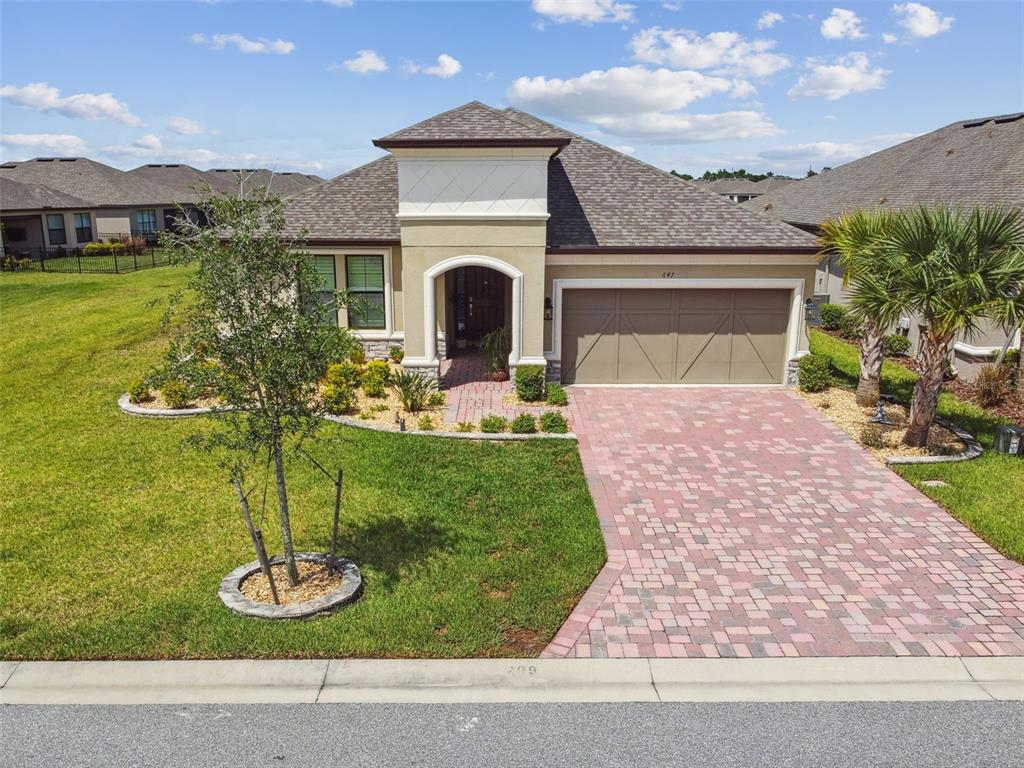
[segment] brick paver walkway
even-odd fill
[[[490,415],[499,415],[510,421],[519,413],[528,412],[536,416],[552,408],[541,403],[536,406],[512,405],[505,402],[505,398],[513,393],[513,385],[510,381],[494,382],[489,379],[483,354],[473,351],[464,351],[458,356],[442,361],[440,386],[447,395],[445,421],[452,423],[468,422],[478,424],[483,417]],[[568,419],[572,414],[571,409],[562,409]]]
[[[609,561],[543,655],[587,657],[661,657],[896,655],[1007,655],[1024,653],[1024,566],[1004,558],[930,500],[879,463],[792,392],[783,389],[693,388],[571,388],[573,429],[579,434],[581,456],[606,541]]]

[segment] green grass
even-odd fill
[[[893,467],[897,472],[939,503],[1002,553],[1020,562],[1024,562],[1024,460],[991,451],[995,427],[1004,422],[974,404],[961,401],[949,393],[942,393],[938,409],[939,415],[972,433],[986,449],[982,456],[974,460],[952,464],[906,465]],[[819,331],[812,331],[811,350],[829,356],[839,385],[855,387],[859,371],[858,351],[854,346]],[[898,364],[887,362],[883,365],[881,390],[905,403],[910,402],[917,375]],[[926,480],[943,480],[947,487],[929,487],[921,484]]]
[[[210,426],[208,419],[169,421],[138,419],[121,413],[114,402],[130,381],[160,358],[159,307],[151,302],[183,286],[184,274],[176,268],[159,268],[121,276],[24,273],[0,276],[4,331],[0,339],[0,595],[0,657],[20,659],[279,657],[440,657],[536,655],[555,632],[604,562],[604,546],[575,445],[561,441],[495,444],[380,433],[325,423],[314,455],[329,468],[345,467],[346,479],[340,550],[361,566],[367,589],[361,601],[331,615],[301,622],[269,622],[233,616],[215,595],[222,575],[254,557],[231,488],[208,456],[181,448],[187,435]],[[296,544],[304,550],[327,549],[334,488],[306,462],[295,459],[289,465]],[[270,550],[277,550],[278,534],[271,509],[264,526]]]

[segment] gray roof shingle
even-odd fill
[[[1000,117],[960,121],[741,204],[745,207],[787,222],[816,226],[826,219],[857,208],[894,208],[945,203],[968,207],[976,205],[1003,205],[1024,209],[1024,112]]]
[[[547,131],[572,140],[548,163],[548,247],[552,249],[576,249],[607,248],[816,249],[815,239],[803,231],[742,208],[712,192],[597,143],[564,131],[516,109],[506,109],[498,114],[508,123],[518,124],[515,134],[535,136]],[[305,227],[311,240],[399,242],[397,161],[390,154],[290,198],[287,208],[288,221],[296,230]]]
[[[191,166],[184,164],[148,164],[129,170],[128,174],[140,177],[163,189],[170,199],[178,203],[195,203],[200,197],[199,191],[207,187],[215,189],[211,180],[201,171]]]
[[[25,162],[7,163],[0,166],[0,178],[10,178],[26,184],[40,184],[89,203],[90,207],[164,205],[172,203],[172,198],[166,190],[146,179],[85,158],[36,158]]]
[[[81,199],[50,188],[44,185],[32,182],[21,182],[0,173],[0,209],[4,212],[50,208],[58,209],[67,208],[90,208],[91,204]]]
[[[541,123],[533,125],[512,119],[506,114],[478,101],[474,101],[437,115],[376,140],[377,146],[384,146],[396,141],[463,141],[568,139],[570,135],[553,126]]]

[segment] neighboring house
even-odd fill
[[[383,357],[392,344],[405,347],[404,366],[437,377],[441,359],[478,342],[484,334],[506,325],[512,334],[511,368],[525,364],[547,365],[549,376],[570,383],[780,383],[792,379],[793,361],[807,350],[803,302],[812,290],[818,251],[812,235],[750,211],[658,169],[514,109],[498,110],[474,101],[374,141],[387,155],[290,198],[285,213],[294,232],[303,229],[328,287],[347,291],[360,300],[354,310],[339,313],[339,323],[353,329],[373,356]]]
[[[756,182],[743,178],[724,178],[711,181],[695,180],[708,190],[727,198],[735,203],[742,203],[796,182],[798,180],[782,177],[768,177]]]
[[[999,205],[1024,209],[1024,112],[1015,114],[958,121],[940,129],[873,154],[745,203],[742,207],[788,222],[815,234],[822,220],[856,209],[897,209],[920,205],[951,204],[967,208],[977,205]],[[966,378],[972,377],[981,363],[990,362],[994,351],[1002,346],[1007,338],[1003,329],[988,327],[976,337],[961,339],[955,346],[956,366]],[[815,293],[841,304],[847,300],[842,284],[842,271],[834,257],[824,260],[816,275]],[[916,318],[904,318],[901,329],[917,347],[920,329]],[[1020,345],[1019,332],[1015,344]]]
[[[241,193],[247,196],[268,193],[284,198],[325,180],[317,176],[291,172],[276,173],[266,169],[213,169],[202,171],[186,164],[165,163],[161,164],[148,164],[132,169],[128,173],[148,180],[159,185],[172,194],[176,203],[194,203],[198,201],[200,191],[207,188],[218,194],[235,195]]]

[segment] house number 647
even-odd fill
[[[663,278],[674,278],[676,274],[675,272],[663,272],[661,276]]]

